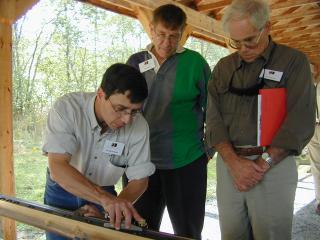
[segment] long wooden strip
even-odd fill
[[[116,239],[123,240],[137,240],[150,239],[144,237],[133,235],[110,229],[93,225],[63,217],[22,206],[12,203],[5,201],[0,201],[0,215],[34,226],[42,229],[50,231],[72,238],[76,237],[82,239],[99,239],[112,240]]]

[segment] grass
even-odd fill
[[[216,156],[215,156],[209,161],[208,165],[208,169],[207,186],[207,202],[209,202],[216,198]]]
[[[45,182],[47,162],[47,158],[43,156],[41,151],[40,144],[25,143],[20,141],[14,143],[14,162],[15,166],[14,171],[15,171],[16,197],[41,203],[43,203],[43,195],[45,186]],[[17,224],[18,235],[18,239],[45,239],[43,230],[21,223]]]

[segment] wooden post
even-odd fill
[[[1,111],[0,120],[0,192],[6,194],[13,196],[15,195],[15,188],[13,158],[13,128],[12,105],[12,35],[11,20],[9,17],[11,9],[9,1],[1,1],[0,8],[0,81],[0,107]],[[2,222],[3,239],[16,239],[16,228],[15,221],[3,217]]]
[[[39,0],[0,0],[0,77],[0,107],[1,111],[0,118],[0,193],[2,193],[13,196],[15,195],[15,183],[13,157],[13,129],[12,96],[12,27],[12,23],[34,5]],[[16,239],[16,225],[14,220],[3,218],[0,222],[2,226],[2,234],[3,239]]]
[[[185,27],[184,31],[183,32],[180,40],[179,43],[180,46],[184,46],[184,45],[188,39],[188,38],[191,34],[193,30],[193,27],[192,26],[187,24]]]

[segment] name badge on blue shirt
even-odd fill
[[[113,155],[121,156],[123,152],[125,144],[124,143],[112,141],[106,140],[103,148],[103,152],[108,154]]]

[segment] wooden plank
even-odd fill
[[[135,9],[136,15],[138,19],[143,27],[145,31],[149,37],[149,39],[151,39],[151,35],[150,24],[152,20],[152,11],[148,9],[140,7],[135,7]]]
[[[317,25],[317,26],[310,29],[301,30],[297,30],[290,28],[290,29],[289,33],[288,31],[275,32],[271,31],[273,37],[297,37],[302,35],[309,34],[319,33],[320,31],[320,25]]]
[[[285,8],[300,7],[307,5],[313,4],[320,3],[320,1],[318,0],[288,0],[284,1],[279,1],[275,2],[269,6],[273,10],[281,9]]]
[[[207,12],[223,8],[228,5],[233,1],[231,0],[222,0],[218,1],[211,1],[211,3],[199,5],[197,6],[197,10],[201,12]]]
[[[279,30],[286,29],[287,30],[291,28],[304,27],[310,27],[314,25],[318,25],[320,23],[320,19],[318,16],[316,19],[306,20],[302,20],[296,23],[291,22],[287,23],[272,25],[272,30],[277,31],[275,30]]]
[[[2,112],[0,116],[0,192],[13,196],[15,195],[15,189],[13,157],[13,127],[12,104],[12,31],[11,24],[21,16],[38,1],[36,0],[17,0],[13,1],[0,1],[0,78],[0,108]],[[16,239],[16,225],[15,221],[4,217],[1,222],[4,239]]]
[[[271,13],[271,21],[289,20],[295,18],[311,17],[318,16],[320,15],[320,8],[316,8],[314,9],[299,11],[297,11],[289,14],[285,14],[273,15]]]
[[[198,29],[195,29],[191,34],[191,36],[198,38],[211,43],[224,47],[228,47],[227,46],[225,38],[210,33],[210,34],[204,31],[202,31]]]
[[[225,38],[226,40],[227,36],[223,36],[207,31],[197,28],[193,27],[192,33],[190,35],[195,37],[206,41],[211,43],[216,44],[221,46],[226,47],[225,42]]]
[[[180,46],[184,46],[184,45],[193,31],[193,27],[189,25],[187,25],[184,30],[184,32],[183,32],[180,40],[179,43]]]
[[[51,214],[30,208],[4,201],[0,201],[0,215],[12,218],[20,222],[40,228],[44,230],[52,231],[67,237],[73,238],[78,237],[81,239],[94,239],[115,240],[113,239],[122,240],[143,240],[148,238],[143,237],[130,234],[106,228],[97,226],[74,220]],[[6,238],[9,239],[14,239],[12,238]]]
[[[306,45],[308,46],[300,45],[293,45],[293,47],[301,50],[307,52],[319,52],[319,50],[317,51],[315,50],[318,45],[319,47],[319,44],[315,44],[313,45]]]
[[[107,1],[95,0],[77,0],[77,1],[90,4],[101,8],[109,11],[127,16],[134,18],[136,18],[135,12],[134,11],[130,4],[121,0],[111,0]]]
[[[0,81],[0,108],[2,112],[0,116],[0,192],[13,196],[15,195],[14,167],[13,162],[13,127],[12,104],[12,33],[11,24],[23,15],[30,8],[39,0],[16,0],[14,1],[0,1]],[[3,218],[1,222],[3,233],[3,239],[16,239],[16,225],[14,220]]]
[[[297,42],[309,40],[318,40],[320,37],[320,32],[318,33],[311,33],[303,35],[304,36],[298,35],[299,36],[295,35],[286,36],[274,37],[275,40],[280,42],[282,43]]]
[[[319,45],[320,47],[320,39],[316,39],[318,40],[303,41],[297,42],[289,42],[287,43],[291,46],[311,46],[315,47],[315,50]]]
[[[14,10],[7,4],[7,8],[3,1],[0,5],[0,67],[0,107],[1,111],[0,118],[0,192],[13,196],[15,195],[14,175],[13,154],[13,128],[12,105],[12,38],[11,19],[6,18],[14,13],[5,12]],[[2,222],[3,239],[16,239],[16,228],[15,221],[3,217]]]

